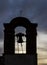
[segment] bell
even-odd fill
[[[26,36],[22,33],[20,33],[16,34],[16,35],[18,39],[17,42],[19,43],[23,43],[24,42],[22,38],[22,36]]]
[[[19,37],[18,41],[16,42],[20,43],[23,43],[23,41],[22,37]]]

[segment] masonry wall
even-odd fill
[[[0,65],[4,65],[4,56],[0,56]]]
[[[15,55],[7,55],[3,56],[5,57],[5,65],[37,65],[37,57],[36,56],[38,55],[20,55],[22,54],[18,55],[19,54]]]

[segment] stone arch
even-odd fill
[[[23,17],[17,17],[13,19],[12,19],[10,23],[12,28],[14,29],[18,26],[22,26],[23,27],[28,28],[28,27],[31,23],[27,18]]]
[[[27,48],[26,46],[27,49],[26,50],[27,54],[35,54],[36,52],[36,34],[37,34],[36,30],[37,24],[35,23],[31,23],[27,18],[23,17],[17,17],[13,19],[12,18],[11,22],[6,24],[5,22],[4,27],[5,27],[4,34],[5,35],[4,39],[5,37],[4,42],[4,52],[8,54],[8,53],[11,54],[9,53],[14,54],[14,50],[15,46],[14,48],[15,38],[14,40],[15,34],[15,28],[19,26],[22,26],[26,28],[27,30],[26,29],[27,39],[27,43],[26,41],[27,45],[26,44]]]

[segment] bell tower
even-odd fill
[[[4,23],[4,53],[5,63],[4,61],[5,65],[27,65],[25,64],[30,65],[37,65],[37,58],[36,47],[36,43],[37,29],[36,31],[37,24],[35,23],[31,23],[27,18],[21,17],[17,17],[13,19],[13,21],[12,19],[10,23]],[[15,28],[19,26],[25,27],[26,31],[26,35],[22,33],[20,33],[16,34],[18,41],[16,42],[21,43],[22,46],[22,42],[24,42],[22,38],[22,36],[25,36],[26,38],[26,54],[21,53],[23,54],[17,54],[13,53],[15,52]]]

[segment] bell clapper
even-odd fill
[[[21,42],[22,53],[23,53],[23,46]]]
[[[19,46],[17,42],[18,50],[18,54],[19,52]]]

